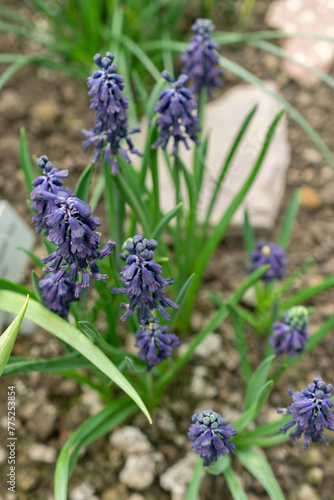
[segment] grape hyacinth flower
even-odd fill
[[[290,388],[287,392],[293,399],[292,405],[285,408],[278,408],[277,413],[288,414],[292,416],[292,421],[279,428],[284,435],[290,428],[296,426],[295,430],[290,434],[290,438],[294,440],[300,439],[304,433],[304,449],[307,449],[311,438],[314,443],[321,441],[327,446],[329,443],[329,439],[323,435],[325,428],[334,432],[334,417],[330,410],[334,407],[334,402],[331,398],[331,394],[333,390],[333,385],[325,383],[320,376],[316,376],[312,383],[308,384],[307,388],[294,393]]]
[[[215,27],[210,19],[197,19],[191,28],[195,35],[192,39],[185,52],[181,57],[181,61],[184,65],[181,71],[190,77],[194,83],[191,89],[195,94],[199,95],[202,88],[206,88],[209,96],[211,98],[213,88],[218,87],[222,85],[220,78],[224,73],[222,70],[216,67],[218,63],[218,54],[219,46],[211,40],[211,34],[215,29]]]
[[[273,324],[273,334],[269,341],[275,351],[275,355],[280,355],[286,352],[289,357],[294,356],[304,351],[309,338],[308,331],[308,312],[306,308],[302,306],[297,306],[288,310],[284,315],[284,321],[278,321]]]
[[[226,420],[220,414],[210,409],[194,414],[192,418],[193,423],[190,427],[188,437],[193,440],[192,449],[203,458],[203,466],[208,467],[213,462],[217,461],[218,457],[228,454],[234,453],[236,447],[235,443],[231,442],[231,438],[237,434],[237,432],[232,425],[226,425]]]
[[[124,138],[131,153],[141,156],[142,155],[133,145],[130,135],[140,130],[134,129],[128,130],[127,116],[126,111],[128,107],[128,99],[123,96],[124,84],[124,78],[117,73],[117,66],[114,62],[115,55],[107,51],[104,58],[99,54],[94,55],[94,61],[100,69],[93,72],[92,76],[88,77],[87,82],[89,89],[88,95],[92,97],[91,100],[90,108],[96,111],[96,117],[94,126],[91,131],[83,130],[82,132],[88,139],[82,143],[84,148],[91,146],[95,143],[95,149],[92,160],[93,165],[97,163],[101,155],[102,150],[104,147],[104,161],[111,166],[112,174],[116,175],[118,167],[117,155],[119,151],[127,163],[131,163],[128,153],[119,143]]]
[[[251,272],[264,265],[270,265],[270,267],[262,277],[261,279],[266,282],[271,282],[276,279],[281,281],[285,275],[287,262],[285,250],[277,244],[270,242],[258,241],[255,248],[250,254],[251,264]]]
[[[35,231],[39,234],[42,230],[46,230],[46,235],[48,231],[45,217],[56,207],[52,201],[42,200],[37,198],[37,194],[42,191],[46,191],[55,194],[60,190],[68,192],[68,194],[72,194],[71,189],[62,187],[63,182],[62,179],[67,177],[69,173],[68,170],[59,170],[53,167],[47,156],[44,155],[36,159],[36,165],[39,167],[43,174],[36,178],[32,183],[35,187],[31,193],[29,198],[33,201],[29,208],[37,212],[31,217],[32,221],[36,227]]]
[[[152,149],[156,149],[161,145],[162,149],[165,150],[171,138],[174,140],[172,152],[174,156],[178,154],[179,141],[182,141],[187,149],[189,149],[188,136],[195,144],[199,144],[197,134],[200,129],[198,125],[198,119],[194,112],[197,106],[190,91],[183,86],[188,79],[188,75],[181,74],[176,83],[165,69],[161,74],[168,82],[172,84],[172,88],[164,89],[159,95],[159,101],[155,108],[155,112],[159,114],[157,121],[157,125],[160,130],[160,134],[158,138],[152,146]]]
[[[68,317],[70,305],[73,301],[78,300],[75,296],[75,283],[70,282],[67,278],[59,281],[56,285],[52,284],[55,274],[49,274],[39,281],[39,287],[41,290],[41,295],[43,299],[43,305],[52,311],[56,312],[60,316],[64,318]]]
[[[168,333],[168,329],[167,326],[161,326],[158,318],[151,317],[143,330],[138,330],[135,335],[136,339],[135,347],[141,348],[138,354],[140,359],[147,362],[147,371],[150,371],[154,366],[171,357],[174,348],[179,347],[181,344],[178,337],[173,333]]]
[[[179,306],[170,299],[165,297],[164,287],[173,283],[175,279],[171,278],[166,279],[161,276],[162,267],[154,261],[154,251],[159,244],[154,240],[149,240],[139,235],[135,235],[132,240],[128,241],[122,256],[126,259],[126,264],[122,269],[120,273],[122,283],[125,285],[124,288],[116,288],[112,289],[112,294],[127,294],[131,300],[129,304],[121,304],[126,310],[120,321],[124,321],[138,308],[141,325],[145,325],[149,322],[150,314],[153,309],[157,309],[166,320],[171,320],[170,316],[165,309],[165,307],[171,307],[177,310]]]
[[[107,280],[107,275],[101,273],[95,261],[110,255],[116,243],[110,240],[102,249],[98,250],[100,243],[100,233],[94,232],[100,224],[98,217],[92,217],[90,206],[79,199],[63,191],[59,191],[56,195],[42,190],[37,196],[39,199],[51,201],[55,204],[55,209],[45,218],[49,231],[48,239],[58,248],[41,262],[47,266],[43,269],[45,273],[54,273],[51,283],[56,285],[63,279],[68,278],[69,282],[76,283],[75,296],[79,296],[82,288],[90,288],[90,277],[96,280]]]

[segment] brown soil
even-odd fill
[[[80,130],[92,124],[93,114],[88,109],[85,82],[77,82],[66,76],[42,68],[26,67],[14,76],[0,95],[0,197],[8,200],[29,224],[23,176],[18,164],[18,140],[20,127],[26,127],[31,153],[37,156],[47,154],[56,167],[69,168],[72,187],[88,161],[89,153],[82,151]],[[43,500],[52,498],[54,464],[37,464],[28,458],[27,451],[33,442],[43,443],[59,451],[69,435],[88,416],[89,405],[83,403],[83,388],[58,376],[34,374],[2,380],[0,397],[4,402],[8,385],[16,385],[17,394],[18,456],[18,500]],[[288,175],[284,207],[295,189],[302,186],[309,186],[316,190],[322,202],[316,210],[301,208],[288,252],[290,273],[310,256],[315,257],[315,263],[298,285],[315,284],[333,272],[334,227],[333,223],[334,189],[334,173],[323,160],[314,160],[314,145],[290,118],[289,132],[292,149],[292,160]],[[154,425],[150,427],[140,414],[131,421],[147,433],[155,447],[163,453],[169,467],[183,457],[190,446],[188,440],[182,438],[186,433],[194,410],[208,406],[219,410],[232,417],[241,412],[244,392],[238,363],[231,362],[235,356],[231,328],[227,322],[217,330],[223,334],[223,348],[226,353],[225,361],[195,357],[193,362],[208,368],[208,381],[217,387],[218,393],[209,402],[191,395],[189,388],[193,367],[189,366],[181,372],[164,398],[162,408],[166,409],[176,425],[176,431],[165,432],[159,410],[153,413]],[[273,57],[246,46],[224,47],[224,54],[264,79],[274,79],[282,93],[315,127],[328,146],[334,149],[332,116],[334,109],[332,90],[322,85],[310,89],[302,88],[282,73],[280,62]],[[315,467],[322,471],[323,479],[312,487],[322,500],[333,500],[334,480],[332,471],[333,443],[326,448],[319,444],[307,452],[303,451],[301,442],[290,442],[265,451],[286,497],[298,499],[297,487],[311,482]],[[214,290],[227,297],[244,278],[246,271],[244,250],[241,237],[228,236],[217,251],[209,266],[194,318],[194,331],[200,327],[214,308],[208,300],[208,292]],[[70,481],[70,490],[85,481],[94,487],[97,497],[105,500],[129,498],[131,492],[118,485],[118,474],[125,461],[113,451],[105,438],[90,446],[80,460]],[[267,404],[261,419],[273,414],[276,407],[289,404],[286,388],[300,389],[318,373],[328,382],[334,380],[331,355],[334,348],[334,337],[330,333],[326,340],[281,380]],[[54,357],[62,353],[62,347],[50,334],[39,331],[31,337],[19,339],[14,349],[17,355]],[[311,302],[315,309],[310,321],[311,333],[333,313],[334,290],[322,294]],[[218,500],[230,498],[223,478],[206,475],[201,488],[200,500]],[[34,46],[11,35],[0,34],[2,52],[33,52]],[[236,468],[250,498],[268,498],[261,485],[236,464]],[[266,0],[260,0],[256,5],[251,28],[263,29]],[[170,498],[156,480],[152,488],[142,493],[146,500]],[[263,347],[261,340],[248,333],[252,362],[257,363]],[[225,89],[239,82],[234,76],[227,74]],[[2,480],[0,498],[6,499],[6,479]],[[4,403],[1,407],[1,425],[6,425]],[[265,238],[274,240],[279,229],[272,234],[264,234]],[[15,4],[25,12],[25,3],[16,0]],[[6,470],[6,462],[1,467]]]

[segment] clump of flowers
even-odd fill
[[[194,84],[191,90],[198,95],[202,88],[206,88],[209,96],[211,96],[213,88],[222,85],[220,77],[224,74],[222,70],[216,67],[218,63],[218,54],[219,46],[211,40],[211,34],[215,29],[215,27],[210,19],[197,19],[191,28],[195,35],[192,39],[185,52],[181,57],[181,61],[184,65],[181,71],[188,75],[192,80]]]
[[[183,142],[186,148],[189,149],[188,136],[194,143],[198,144],[197,132],[201,129],[198,125],[198,119],[194,112],[197,106],[190,91],[184,86],[189,77],[184,74],[180,75],[176,83],[166,70],[161,74],[168,82],[172,84],[172,88],[164,89],[159,95],[159,101],[155,108],[155,112],[159,114],[157,120],[157,124],[160,130],[159,136],[151,148],[156,149],[161,145],[162,149],[165,150],[171,138],[174,140],[172,152],[174,156],[178,154],[179,143]]]
[[[297,306],[288,310],[284,315],[284,321],[275,322],[273,326],[273,334],[270,339],[270,343],[273,347],[276,355],[280,355],[286,352],[288,356],[294,356],[304,351],[309,338],[308,331],[308,312],[306,308],[302,306]]]
[[[255,248],[251,253],[250,257],[251,261],[251,271],[253,271],[264,265],[270,265],[270,267],[262,277],[262,280],[266,282],[271,282],[274,280],[283,280],[286,272],[287,260],[285,250],[277,244],[270,242],[258,241]]]
[[[45,273],[54,273],[51,284],[56,285],[62,280],[67,278],[72,283],[76,283],[75,294],[76,298],[80,295],[82,288],[90,288],[90,277],[96,280],[107,280],[107,275],[101,274],[96,261],[110,255],[116,244],[111,240],[100,250],[98,249],[100,244],[100,233],[95,232],[100,223],[98,217],[92,217],[90,206],[81,200],[61,190],[56,194],[45,191],[40,191],[37,196],[38,199],[54,202],[55,208],[46,217],[46,222],[49,232],[49,240],[58,248],[41,262],[47,266],[43,269]]]
[[[125,249],[121,256],[126,260],[126,264],[120,272],[121,280],[125,287],[123,288],[113,288],[112,294],[127,294],[130,299],[130,304],[121,304],[126,311],[121,318],[123,322],[138,308],[141,325],[145,325],[150,322],[151,312],[156,308],[166,320],[171,320],[171,316],[166,312],[165,307],[170,307],[177,310],[179,306],[170,299],[165,297],[164,287],[173,283],[175,279],[171,278],[166,279],[161,276],[162,270],[161,266],[154,261],[154,251],[158,245],[157,241],[144,238],[140,235],[135,235],[132,240],[127,242]]]
[[[279,429],[285,434],[290,429],[295,427],[295,430],[290,434],[290,438],[294,440],[300,439],[304,433],[304,449],[309,448],[310,439],[315,443],[321,440],[325,445],[329,445],[329,439],[323,435],[325,428],[334,432],[334,417],[330,410],[334,407],[334,402],[331,398],[333,388],[333,384],[327,384],[322,380],[321,376],[316,376],[310,384],[304,389],[295,393],[289,388],[288,393],[293,399],[292,405],[285,408],[277,408],[278,413],[288,414],[292,416],[292,420],[288,423]]]
[[[92,97],[91,101],[90,108],[96,111],[96,117],[94,126],[91,131],[83,130],[82,132],[88,139],[82,143],[84,148],[91,146],[95,143],[95,149],[92,160],[93,165],[97,163],[104,147],[104,161],[111,165],[113,175],[117,174],[118,165],[117,156],[119,151],[127,163],[131,163],[128,153],[120,144],[121,140],[125,139],[130,152],[139,156],[143,156],[134,146],[130,136],[132,134],[139,131],[139,129],[134,129],[128,130],[127,115],[126,111],[128,107],[128,99],[123,96],[124,84],[124,78],[117,73],[117,66],[114,62],[115,55],[107,51],[104,58],[99,54],[94,55],[94,61],[100,69],[93,72],[92,76],[88,77],[87,82],[89,89],[88,95]]]
[[[147,362],[147,370],[149,371],[154,367],[171,356],[174,348],[179,347],[181,344],[178,337],[173,333],[169,333],[167,326],[160,325],[160,319],[151,317],[148,322],[142,330],[138,330],[135,335],[136,339],[136,347],[140,348],[138,355],[140,359]]]
[[[75,295],[75,283],[70,282],[68,278],[60,280],[55,286],[53,283],[55,276],[54,274],[49,274],[39,281],[39,286],[41,290],[41,295],[43,299],[43,305],[52,311],[56,312],[60,316],[67,319],[69,311],[70,304],[77,299]]]
[[[60,190],[67,192],[68,194],[72,194],[72,190],[69,188],[64,188],[62,179],[67,177],[69,173],[68,170],[59,170],[53,167],[47,156],[44,155],[36,159],[36,165],[39,167],[43,174],[36,178],[32,183],[35,187],[31,193],[30,198],[32,201],[30,208],[36,212],[31,218],[36,227],[35,231],[39,234],[42,230],[46,230],[45,234],[47,234],[48,230],[46,222],[46,216],[51,213],[55,207],[54,203],[50,200],[39,199],[37,195],[42,191],[46,191],[55,194]]]
[[[190,427],[188,436],[192,441],[192,449],[203,458],[203,466],[207,467],[213,462],[217,461],[218,457],[233,453],[237,447],[230,439],[238,433],[231,424],[226,425],[226,420],[219,414],[210,409],[192,415],[193,424]]]

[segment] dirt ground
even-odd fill
[[[85,84],[43,68],[26,67],[15,75],[0,94],[0,198],[8,200],[30,225],[23,176],[18,164],[19,129],[26,127],[31,153],[37,155],[47,154],[57,168],[69,168],[72,188],[90,155],[81,148],[81,129],[90,127],[94,117],[88,106]],[[39,464],[29,458],[28,451],[33,443],[41,443],[58,453],[67,438],[98,404],[90,391],[72,381],[53,375],[34,373],[25,376],[9,378],[0,383],[0,399],[4,401],[8,385],[16,385],[18,402],[17,421],[19,439],[18,458],[18,500],[52,500],[54,463]],[[154,425],[150,427],[139,413],[129,422],[140,427],[149,437],[155,448],[164,455],[167,467],[172,466],[190,450],[190,442],[185,436],[194,410],[213,406],[232,422],[242,409],[244,393],[230,325],[226,322],[216,330],[222,334],[224,356],[204,358],[195,356],[194,364],[205,368],[208,382],[217,389],[209,402],[204,394],[196,396],[190,390],[194,367],[188,366],[181,372],[164,398],[161,410],[153,412]],[[289,118],[289,133],[292,155],[284,201],[284,207],[295,189],[308,186],[319,195],[318,208],[309,209],[307,202],[301,207],[288,254],[290,273],[310,256],[315,257],[315,263],[297,286],[316,283],[333,273],[334,265],[334,172],[318,154],[311,140]],[[334,483],[333,470],[334,438],[327,448],[320,444],[305,452],[301,442],[284,444],[267,450],[266,453],[287,499],[333,500]],[[329,147],[334,151],[334,102],[331,89],[321,84],[312,88],[302,88],[282,73],[280,60],[246,46],[225,47],[223,53],[262,78],[275,80],[281,92],[312,124]],[[97,497],[103,500],[126,500],[132,492],[119,484],[118,477],[125,460],[111,447],[106,437],[87,449],[79,461],[70,481],[70,491],[84,482],[91,485]],[[194,332],[200,328],[214,307],[208,300],[208,293],[213,290],[227,296],[237,287],[247,272],[242,240],[239,236],[227,236],[209,265],[193,319]],[[284,377],[272,394],[261,417],[262,421],[274,413],[276,407],[289,404],[286,388],[298,389],[305,386],[314,376],[320,374],[326,382],[334,382],[334,370],[331,357],[334,349],[334,337],[332,332],[326,340]],[[63,351],[59,342],[46,332],[38,331],[31,337],[20,338],[15,347],[16,355],[54,357]],[[334,290],[329,290],[310,302],[316,309],[309,320],[311,333],[334,312]],[[201,488],[200,500],[218,500],[230,498],[223,478],[206,475]],[[268,498],[261,485],[236,464],[236,469],[251,500]],[[3,52],[33,52],[34,46],[11,35],[0,34],[0,45]],[[261,0],[256,3],[251,29],[263,29],[267,0]],[[161,489],[157,478],[151,489],[141,493],[145,500],[170,500],[170,495]],[[257,364],[262,348],[261,341],[248,331],[252,361]],[[224,91],[239,82],[233,75],[227,74]],[[0,500],[7,500],[5,482],[4,477],[0,481]],[[5,407],[3,403],[0,408],[0,426],[6,426]],[[275,233],[258,235],[274,241],[281,223],[281,215]],[[0,442],[0,466],[6,471],[6,464],[2,458]],[[27,10],[23,2],[15,0],[15,6]],[[181,339],[188,342],[190,336]]]

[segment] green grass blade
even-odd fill
[[[94,170],[94,165],[90,164],[84,169],[84,170],[81,174],[75,187],[74,193],[76,197],[87,203],[88,203],[88,200],[91,183]]]
[[[268,88],[263,81],[241,66],[234,62],[220,55],[219,60],[220,66],[238,76],[249,83],[258,87],[282,105],[291,117],[306,133],[311,139],[332,168],[334,168],[334,158],[330,150],[320,136],[305,118],[286,100],[284,98]]]
[[[177,214],[181,208],[182,208],[183,204],[181,201],[180,203],[168,212],[161,220],[153,231],[152,234],[152,238],[158,240],[163,233],[167,227],[169,223]]]
[[[245,331],[243,321],[239,314],[237,309],[231,304],[227,303],[226,305],[231,319],[234,332],[235,340],[236,347],[240,358],[240,362],[243,375],[247,383],[252,375],[252,370],[250,362],[248,356],[248,349],[245,335]]]
[[[9,359],[20,327],[28,305],[29,299],[29,295],[28,295],[22,308],[18,312],[17,316],[5,331],[0,337],[0,377],[4,370]]]
[[[249,218],[248,210],[246,209],[244,213],[243,233],[244,247],[245,245],[246,255],[247,265],[251,264],[250,263],[250,255],[255,246],[255,236]]]
[[[33,269],[31,275],[33,288],[38,301],[42,304],[43,300],[41,294],[41,290],[39,286],[40,277],[38,275]]]
[[[304,38],[323,40],[328,41],[334,43],[334,38],[333,36],[318,34],[320,33],[300,32],[295,32],[291,31],[287,32],[276,30],[266,30],[264,31],[260,31],[248,33],[240,33],[218,32],[213,33],[212,39],[217,43],[221,45],[236,43],[247,42],[254,42],[259,40],[272,39]]]
[[[43,265],[41,262],[40,258],[39,258],[32,252],[22,247],[17,247],[17,251],[18,250],[24,253],[31,258],[34,263],[41,269],[42,269]]]
[[[151,419],[146,407],[136,391],[128,381],[119,371],[111,361],[102,353],[100,349],[89,340],[86,335],[69,323],[50,311],[34,300],[31,300],[26,312],[26,318],[53,334],[58,338],[71,346],[79,352],[101,371],[117,384],[120,388],[130,396],[143,412],[151,423]],[[22,303],[22,296],[17,293],[6,291],[0,291],[0,308],[8,312],[17,313]]]
[[[53,359],[35,358],[30,358],[10,357],[7,365],[3,373],[3,376],[10,376],[24,373],[24,374],[36,371],[37,372],[51,372],[49,373],[60,372],[66,370],[71,370],[75,368],[88,368],[93,366],[86,358],[78,357],[77,353],[72,353],[65,356]]]
[[[278,483],[270,466],[270,465],[264,455],[260,452],[251,448],[246,450],[235,452],[238,458],[246,469],[260,482],[267,492],[271,500],[285,500],[285,498]]]
[[[36,299],[34,292],[33,292],[23,285],[12,282],[4,279],[0,279],[0,290],[7,290],[11,291],[16,292],[23,295],[29,295],[31,299]]]
[[[236,475],[231,467],[227,467],[223,472],[232,496],[234,500],[246,500],[248,499],[247,495],[245,491],[241,485]]]
[[[319,285],[312,286],[305,289],[297,293],[290,297],[285,301],[281,305],[281,309],[283,312],[292,307],[298,305],[302,304],[316,295],[334,286],[334,275],[333,275],[323,280]]]
[[[259,392],[266,382],[268,374],[273,362],[276,357],[275,355],[271,355],[264,359],[252,376],[249,380],[245,402],[245,409],[248,409],[254,402]]]
[[[198,458],[195,465],[193,473],[192,478],[188,486],[185,498],[185,500],[198,500],[199,491],[203,474],[203,470],[202,461],[201,457],[198,457]]]
[[[290,239],[294,224],[298,214],[299,208],[299,193],[297,190],[293,195],[286,212],[282,228],[278,240],[278,244],[285,249],[287,249]]]
[[[23,171],[25,179],[26,187],[29,194],[35,188],[32,184],[36,177],[36,174],[32,163],[27,140],[25,129],[21,127],[20,132],[20,141],[19,152],[20,166]]]
[[[174,322],[176,321],[181,311],[189,290],[193,281],[195,275],[193,273],[187,280],[183,286],[182,287],[176,298],[175,302],[179,305],[179,309],[178,310],[174,310],[171,315]]]

